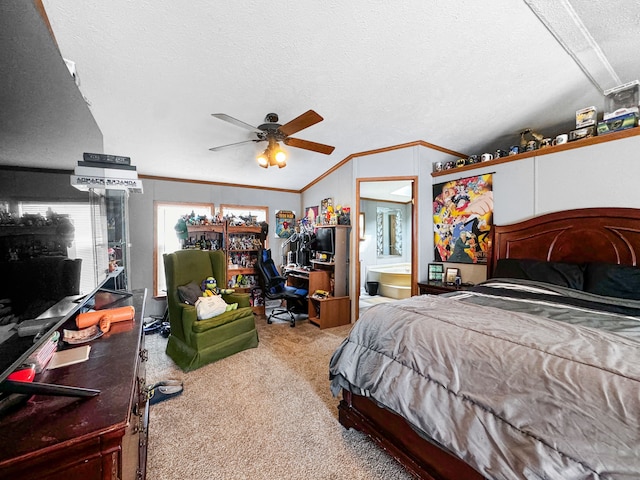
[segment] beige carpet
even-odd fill
[[[164,353],[166,340],[157,334],[145,337],[150,356],[147,366],[147,382],[151,384],[162,379],[181,379],[184,383],[184,394],[151,407],[147,475],[148,480],[231,479],[261,480],[296,479],[412,479],[391,457],[358,432],[344,429],[337,421],[337,400],[329,392],[328,365],[331,354],[348,333],[350,326],[321,330],[304,320],[292,328],[286,323],[266,324],[264,317],[256,317],[260,340],[259,346],[189,373],[182,373]]]

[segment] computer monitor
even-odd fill
[[[322,228],[317,228],[315,241],[312,247],[314,251],[331,255],[334,255],[335,251],[334,232],[333,228],[320,227]]]

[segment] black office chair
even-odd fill
[[[283,319],[282,316],[286,316],[290,323],[290,327],[295,327],[295,323],[296,319],[295,314],[307,313],[307,300],[308,290],[298,288],[286,285],[286,278],[280,275],[272,259],[270,250],[263,250],[259,256],[257,264],[259,273],[259,282],[267,299],[284,301],[286,308],[274,308],[269,315],[267,319],[268,324],[272,324],[272,318]]]

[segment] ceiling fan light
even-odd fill
[[[279,168],[282,168],[286,166],[286,161],[282,160],[284,161],[280,162],[277,164]]]
[[[282,150],[279,149],[275,151],[275,159],[279,166],[285,166],[281,164],[286,164],[286,153]]]
[[[268,168],[269,164],[268,155],[266,150],[256,158],[259,165],[263,168]]]

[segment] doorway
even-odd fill
[[[356,265],[356,290],[358,297],[355,307],[355,318],[359,318],[360,309],[379,303],[405,298],[416,294],[417,276],[417,210],[416,206],[417,190],[417,177],[412,176],[404,177],[364,178],[356,179],[356,218],[358,219],[359,245],[354,249]]]

